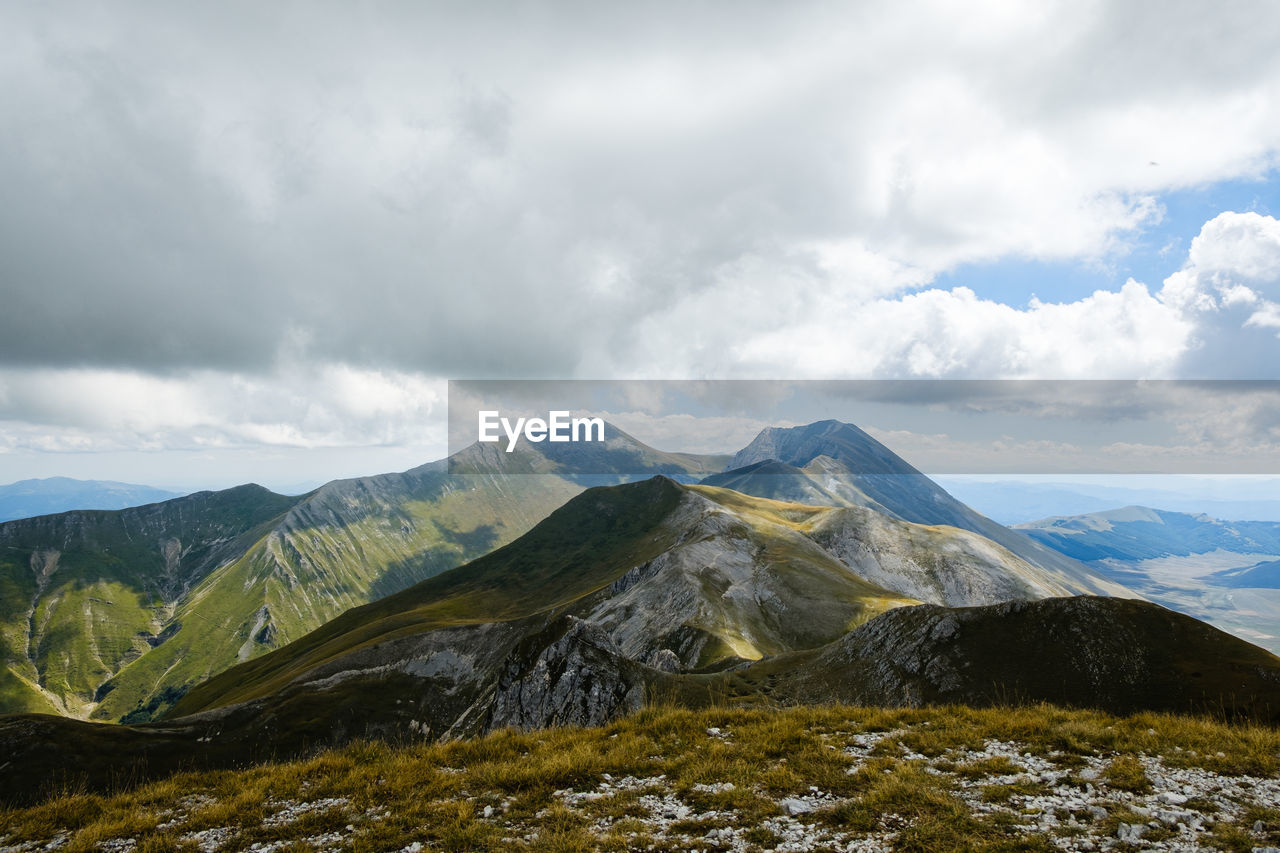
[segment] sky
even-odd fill
[[[250,3],[0,4],[0,409],[0,482],[59,475],[198,489],[253,480],[281,489],[412,466],[444,454],[448,378],[731,379],[1280,379],[1280,5],[1268,2],[1069,2],[1055,3]],[[1257,442],[1280,440],[1270,416],[1251,418]]]

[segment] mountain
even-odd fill
[[[1081,560],[1094,561],[1110,559],[1130,563],[1171,556],[1187,556],[1222,551],[1240,554],[1280,554],[1280,522],[1222,521],[1203,514],[1194,515],[1135,506],[1077,516],[1050,518],[1015,526],[1021,531],[1056,550]]]
[[[1233,588],[1280,589],[1280,561],[1273,560],[1260,562],[1246,567],[1221,571],[1208,576],[1209,581],[1219,586]]]
[[[1280,653],[1280,594],[1273,565],[1280,556],[1280,523],[1263,521],[1225,521],[1206,516],[1132,506],[1080,516],[1051,518],[1018,526],[1019,530],[1062,553],[1086,562],[1091,568],[1168,607],[1179,610]]]
[[[0,672],[0,702],[5,710],[55,711],[78,716],[86,712],[104,681],[173,634],[173,614],[180,601],[222,564],[244,551],[300,499],[282,497],[252,484],[221,492],[203,492],[161,503],[117,511],[80,511],[0,523],[0,647],[5,666]]]
[[[761,671],[775,676],[774,695],[782,700],[835,701],[863,704],[956,704],[979,705],[1046,702],[1069,707],[1093,707],[1124,714],[1145,710],[1222,714],[1272,722],[1280,721],[1280,658],[1197,620],[1145,601],[1076,597],[953,609],[925,606],[894,610],[815,653],[772,661]]]
[[[516,538],[591,482],[615,482],[663,471],[693,480],[723,463],[721,459],[657,452],[612,427],[586,458],[561,445],[543,445],[495,458],[492,446],[474,446],[453,457],[405,472],[332,482],[309,494],[287,499],[254,486],[197,495],[134,510],[100,513],[68,513],[0,524],[0,631],[6,668],[0,672],[0,711],[41,710],[107,720],[148,718],[171,704],[187,688],[232,665],[297,639],[340,613],[470,560]],[[250,493],[263,505],[230,528],[220,525],[223,504],[237,506]]]
[[[61,477],[42,479],[28,479],[0,486],[0,522],[79,509],[119,509],[167,500],[178,497],[177,493],[148,486],[108,481],[87,481]]]
[[[1052,702],[1122,711],[1141,709],[1221,712],[1266,722],[1280,720],[1280,659],[1240,640],[1147,602],[1094,597],[1044,598],[1045,590],[1022,590],[1022,600],[961,609],[924,604],[868,578],[835,555],[834,545],[852,554],[857,540],[869,543],[862,566],[908,565],[911,582],[940,573],[1025,581],[1030,564],[968,531],[892,520],[865,508],[805,507],[657,477],[639,483],[588,489],[509,545],[376,602],[352,609],[285,647],[235,666],[185,693],[161,723],[109,727],[39,716],[13,717],[0,724],[0,745],[18,766],[53,774],[133,766],[142,774],[177,765],[224,766],[370,737],[392,740],[449,739],[501,728],[602,723],[658,700],[688,706],[848,701],[890,704]],[[13,770],[0,773],[0,794],[17,788]]]
[[[730,461],[729,470],[709,477],[701,482],[764,497],[820,502],[840,506],[864,506],[903,521],[928,525],[944,525],[974,532],[997,543],[1073,591],[1104,595],[1133,596],[1132,591],[1021,532],[1004,527],[964,505],[864,431],[850,424],[828,419],[801,427],[765,429]]]
[[[978,479],[970,475],[940,475],[933,478],[957,499],[1003,524],[1014,526],[1036,522],[1042,519],[1084,515],[1137,505],[1194,515],[1207,514],[1219,519],[1280,521],[1280,500],[1275,500],[1276,479],[1243,478],[1227,483],[1189,476],[1163,475],[1158,479],[1167,481],[1166,488],[1128,488],[1089,482],[1053,482],[1042,476],[1036,481]]]
[[[888,609],[916,603],[914,592],[928,598],[979,601],[1044,598],[1067,593],[1046,574],[996,544],[961,529],[905,523],[865,508],[816,507],[757,498],[706,485],[685,486],[659,476],[641,483],[592,489],[569,502],[519,540],[473,562],[370,605],[350,611],[292,645],[232,669],[191,690],[174,708],[172,714],[207,712],[247,702],[320,701],[315,691],[343,697],[368,677],[423,671],[445,674],[441,695],[414,701],[433,732],[464,732],[500,721],[533,719],[549,697],[525,685],[505,691],[502,682],[515,657],[536,670],[546,654],[569,654],[583,642],[614,655],[620,673],[647,666],[669,673],[709,672],[826,644]],[[635,684],[612,683],[607,690],[596,684],[587,694],[626,703]],[[585,669],[548,664],[548,674],[577,679]],[[581,692],[552,680],[538,682],[554,696]]]

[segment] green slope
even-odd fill
[[[515,539],[592,482],[618,482],[660,471],[689,480],[706,475],[721,459],[655,451],[610,426],[606,443],[583,451],[557,446],[495,456],[491,448],[474,446],[453,457],[405,472],[334,482],[302,497],[281,497],[253,485],[116,512],[76,512],[0,524],[0,651],[11,678],[0,693],[0,713],[51,707],[64,714],[111,721],[147,719],[168,707],[185,689],[225,669],[298,639],[337,615],[471,560]]]
[[[225,672],[192,689],[171,711],[174,716],[270,695],[302,673],[370,645],[445,627],[515,619],[576,600],[617,580],[625,571],[658,555],[672,544],[673,533],[656,532],[685,492],[665,477],[623,487],[591,489],[554,513],[518,541],[459,568],[368,605],[351,610],[290,645]]]
[[[23,684],[25,689],[9,688],[0,696],[5,712],[30,705],[33,690],[61,713],[83,715],[92,707],[101,685],[128,663],[151,650],[184,594],[232,555],[240,552],[299,499],[276,495],[255,485],[214,493],[201,493],[162,503],[119,511],[79,511],[0,524],[0,636],[8,685]]]
[[[143,704],[151,714],[164,706],[153,701],[169,688],[186,688],[238,663],[296,640],[344,611],[471,559],[515,538],[580,490],[573,484],[555,476],[494,476],[468,484],[435,469],[330,484],[289,514],[239,558],[212,575],[186,597],[174,618],[181,627],[165,644],[128,666],[110,684],[116,689],[105,697],[94,716],[99,719],[117,719]]]

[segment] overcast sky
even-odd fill
[[[458,377],[831,378],[1280,378],[1280,5],[1272,2],[1069,2],[1057,3],[138,3],[0,4],[0,483],[31,476],[107,477],[183,488],[257,480],[278,487],[410,466],[444,451],[445,379]]]

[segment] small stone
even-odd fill
[[[482,813],[484,818],[491,818],[494,813],[494,809],[492,805],[486,805],[484,808]]]
[[[1135,824],[1121,823],[1117,829],[1116,836],[1120,841],[1137,841],[1141,839],[1147,828],[1144,824]]]
[[[787,798],[782,800],[779,804],[787,815],[793,816],[810,812],[814,810],[813,804],[794,798]]]
[[[1157,798],[1162,802],[1172,805],[1181,805],[1186,803],[1188,798],[1180,794],[1172,792],[1163,792]]]
[[[1263,820],[1258,820],[1254,822],[1252,827],[1253,831],[1259,833],[1265,831],[1265,824]]]

